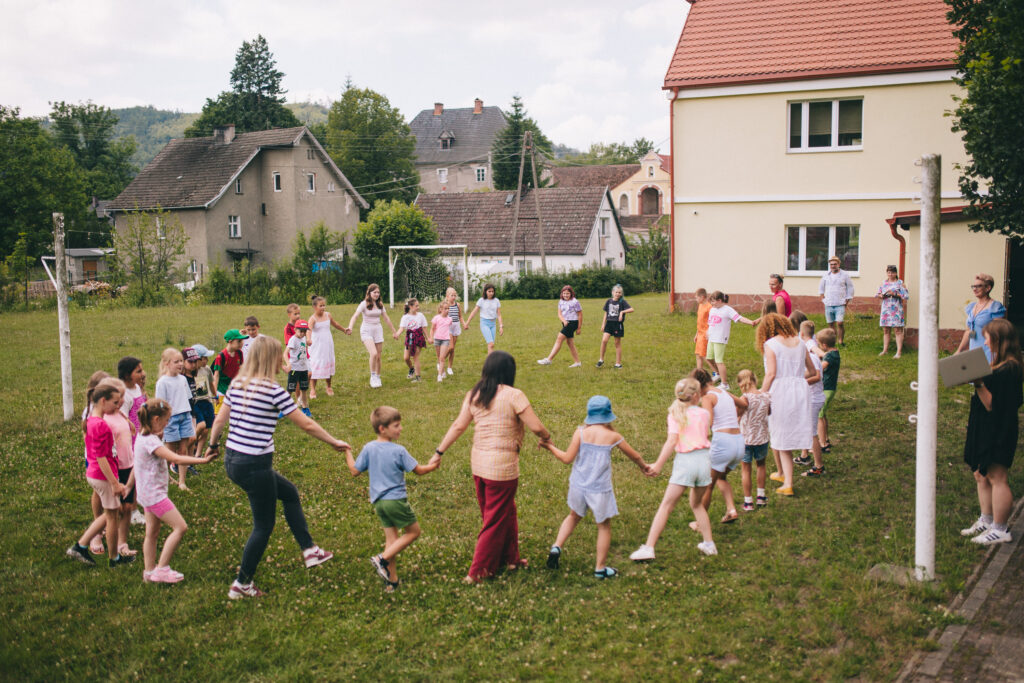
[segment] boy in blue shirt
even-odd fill
[[[369,498],[384,528],[385,540],[385,551],[370,559],[377,573],[386,583],[386,592],[393,592],[399,584],[396,569],[396,556],[415,541],[421,533],[415,514],[407,500],[405,473],[411,471],[421,476],[438,468],[441,457],[435,454],[426,465],[419,465],[403,446],[396,443],[402,432],[401,415],[397,409],[387,406],[380,406],[371,413],[371,423],[377,435],[376,440],[365,444],[358,457],[353,459],[351,450],[346,452],[347,464],[354,477],[369,469]],[[398,534],[404,528],[405,534]]]

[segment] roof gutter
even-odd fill
[[[898,224],[895,217],[885,220],[889,225],[893,238],[899,242],[899,269],[898,276],[901,280],[905,278],[906,241],[904,237],[898,233]]]

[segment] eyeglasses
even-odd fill
[[[972,284],[971,287],[973,289],[979,289],[983,288],[987,286],[986,284]]]

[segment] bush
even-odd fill
[[[583,298],[603,298],[611,296],[612,287],[616,284],[622,285],[626,295],[650,291],[660,291],[656,279],[645,272],[635,268],[617,269],[609,267],[586,266],[564,273],[532,273],[521,275],[518,280],[497,284],[499,297],[509,299],[555,299],[564,284],[571,285],[577,296]],[[479,296],[483,282],[474,285],[474,296]]]

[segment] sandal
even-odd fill
[[[388,580],[384,589],[385,593],[391,593],[395,592],[400,585],[399,581],[392,582]]]
[[[830,441],[826,441],[825,446],[824,444],[821,448],[821,452],[824,453],[831,453],[832,447],[832,445]]]
[[[91,540],[89,545],[89,549],[92,554],[99,555],[105,554],[105,548],[102,541],[98,535]]]
[[[609,567],[605,567],[600,570],[595,570],[594,577],[598,579],[605,579],[614,577],[618,575],[618,571],[613,568]]]
[[[724,524],[735,522],[739,517],[738,512],[734,509],[729,511],[728,511],[721,521]]]

